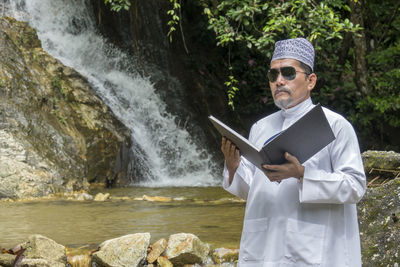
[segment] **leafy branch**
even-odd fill
[[[105,5],[106,4],[110,4],[112,12],[113,11],[118,12],[122,10],[122,9],[126,10],[130,10],[129,9],[131,5],[130,0],[104,0]]]

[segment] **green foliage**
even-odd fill
[[[172,41],[172,33],[177,30],[176,29],[180,20],[179,13],[181,6],[178,0],[169,0],[172,5],[172,8],[166,12],[172,18],[168,21],[167,25],[169,26],[169,30],[167,34],[168,37],[169,35],[170,41],[171,43]]]
[[[64,88],[62,80],[61,81],[60,77],[56,76],[52,78],[51,83],[52,87],[58,91],[64,99],[66,97],[66,93]]]
[[[57,97],[53,97],[52,100],[52,109],[50,113],[53,115],[55,115],[60,123],[64,125],[66,125],[66,119],[63,115],[61,109],[60,111],[59,100]]]
[[[127,10],[129,10],[131,4],[130,0],[104,0],[105,5],[106,4],[110,4],[112,12],[113,11],[114,11],[118,12],[122,10],[122,9]]]
[[[3,84],[3,81],[0,77],[0,88]]]
[[[256,48],[270,58],[274,42],[283,38],[307,37],[311,41],[320,39],[325,40],[336,38],[342,39],[342,32],[355,32],[360,29],[359,25],[354,25],[347,19],[342,19],[338,11],[348,12],[349,8],[344,1],[324,1],[317,3],[312,0],[269,1],[253,0],[231,0],[227,1],[220,1],[217,7],[206,6],[204,12],[209,18],[209,28],[214,30],[219,46],[225,46],[235,42],[244,42],[248,48]],[[317,50],[320,49],[319,43],[315,41]]]
[[[237,86],[238,82],[234,77],[233,75],[229,75],[229,80],[224,83],[228,88],[228,105],[232,107],[233,111],[234,109],[234,105],[233,100],[236,93],[239,90]],[[232,71],[232,67],[230,67],[230,71]]]
[[[369,81],[373,86],[374,89],[372,93],[358,102],[358,107],[364,115],[358,118],[363,125],[369,126],[376,121],[382,120],[386,122],[391,126],[396,127],[400,127],[400,63],[400,42],[399,42],[384,49],[379,49],[375,51],[368,56],[368,60],[370,65],[370,70]]]
[[[254,51],[266,59],[272,56],[274,44],[277,40],[286,38],[305,37],[313,42],[316,50],[324,50],[319,40],[342,39],[344,33],[349,32],[354,33],[360,30],[360,26],[352,24],[348,18],[342,18],[342,13],[348,15],[350,10],[345,1],[338,0],[324,1],[318,2],[311,0],[270,1],[254,0],[227,0],[225,1],[218,1],[218,5],[215,7],[214,3],[203,2],[204,12],[208,17],[209,26],[216,34],[217,45],[224,47],[235,45],[241,49],[246,48]],[[228,104],[233,107],[232,89],[228,88]],[[230,76],[237,71],[230,69]],[[237,53],[236,49],[232,54]]]

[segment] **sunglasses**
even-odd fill
[[[275,69],[275,68],[269,70],[267,74],[267,76],[270,82],[275,82],[280,74],[287,80],[292,80],[296,78],[296,74],[297,72],[304,73],[307,75],[310,75],[306,72],[298,71],[293,67],[289,66],[285,67],[283,67],[279,69]]]

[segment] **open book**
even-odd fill
[[[320,104],[318,104],[288,128],[270,138],[262,148],[258,149],[245,138],[217,119],[212,116],[208,117],[216,129],[224,136],[236,145],[240,151],[241,155],[243,156],[257,167],[261,169],[261,164],[268,164],[277,165],[285,162],[284,153],[287,152],[296,157],[301,164],[317,153],[335,139],[334,135]]]

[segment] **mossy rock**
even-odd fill
[[[22,198],[27,197],[38,197],[67,189],[65,185],[72,180],[80,180],[81,189],[87,189],[86,181],[106,182],[116,184],[113,180],[117,177],[122,182],[127,180],[127,164],[121,163],[121,153],[131,146],[130,131],[115,116],[111,111],[95,93],[87,79],[71,68],[66,66],[43,50],[35,30],[26,23],[7,17],[0,17],[0,148],[3,152],[0,164],[0,177],[7,177],[0,181],[0,197]],[[129,161],[125,156],[122,160]]]
[[[377,188],[368,188],[365,195],[358,205],[358,209],[360,226],[361,241],[363,266],[394,266],[395,263],[400,263],[400,255],[399,251],[400,237],[400,178],[396,178]]]

